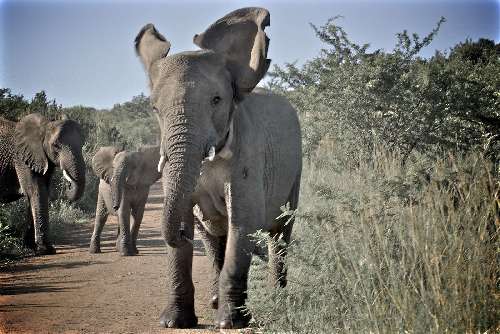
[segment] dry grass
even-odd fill
[[[289,284],[286,289],[277,291],[267,287],[260,260],[256,260],[253,267],[250,296],[250,308],[264,331],[310,333],[352,332],[395,333],[399,332],[420,333],[458,333],[495,332],[500,318],[500,302],[498,298],[498,231],[495,232],[493,202],[494,181],[490,173],[492,166],[478,155],[473,154],[460,158],[449,156],[439,161],[426,161],[412,157],[403,167],[401,155],[377,149],[370,162],[363,162],[350,168],[339,167],[338,153],[333,145],[323,145],[312,160],[307,164],[302,182],[302,194],[294,236],[296,240],[289,256]]]

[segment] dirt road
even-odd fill
[[[159,328],[159,316],[165,304],[164,244],[161,238],[159,222],[161,217],[162,197],[160,183],[152,187],[139,236],[138,247],[140,254],[134,257],[120,257],[114,249],[117,221],[115,217],[110,217],[104,229],[102,240],[102,254],[89,254],[88,249],[93,223],[76,225],[72,233],[67,235],[57,246],[58,253],[54,255],[28,259],[12,267],[0,271],[0,332],[13,333],[211,333],[216,332],[213,328],[214,311],[209,308],[207,291],[210,266],[205,256],[201,241],[195,237],[195,244],[193,267],[193,274],[196,291],[196,310],[200,326],[195,330],[169,330]]]

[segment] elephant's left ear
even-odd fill
[[[201,48],[212,50],[224,56],[226,60],[227,66],[233,77],[234,82],[240,93],[247,93],[252,91],[268,70],[271,60],[267,58],[269,39],[264,31],[265,27],[270,25],[270,14],[265,8],[250,7],[236,10],[228,14],[214,23],[204,32],[194,36],[193,42]]]
[[[48,159],[43,146],[46,128],[49,122],[42,116],[39,114],[29,114],[23,118],[16,124],[15,135],[17,157],[29,166],[34,171],[43,174],[47,172],[49,164]]]

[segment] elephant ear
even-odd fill
[[[205,32],[195,35],[193,39],[194,43],[203,49],[212,50],[224,56],[228,69],[233,76],[234,82],[240,93],[246,93],[251,92],[268,70],[271,60],[267,58],[269,39],[264,31],[265,27],[270,25],[270,14],[265,8],[250,7],[236,10],[228,14],[211,25]]]
[[[15,141],[17,157],[30,167],[30,169],[38,173],[45,174],[49,166],[49,162],[44,147],[45,134],[47,126],[50,123],[41,115],[36,113],[34,114],[30,114],[22,118],[17,124],[15,130]]]
[[[139,56],[148,73],[152,74],[151,68],[154,62],[162,58],[166,57],[169,51],[171,46],[170,42],[165,39],[165,37],[158,32],[153,24],[149,23],[142,28],[138,34],[135,39],[135,47],[137,55]]]
[[[117,153],[123,151],[115,147],[109,146],[107,147],[102,147],[97,151],[92,160],[92,167],[94,171],[97,176],[105,181],[105,182],[110,183],[113,172],[113,160]]]

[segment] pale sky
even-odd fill
[[[30,98],[38,91],[45,90],[48,96],[64,106],[82,105],[104,108],[129,100],[142,92],[149,95],[145,73],[135,54],[133,41],[140,28],[151,21],[172,44],[171,53],[197,49],[192,42],[193,35],[202,31],[217,19],[237,8],[251,6],[267,7],[271,14],[271,26],[265,29],[270,39],[269,57],[278,65],[296,61],[300,64],[318,55],[322,45],[308,24],[322,25],[331,17],[338,15],[345,16],[336,23],[342,25],[352,40],[358,43],[370,43],[373,49],[381,48],[390,51],[395,45],[395,34],[405,29],[423,35],[431,31],[442,15],[447,19],[435,41],[423,52],[423,56],[432,55],[436,49],[447,50],[455,44],[468,38],[475,40],[481,37],[499,41],[499,2],[492,0],[432,0],[328,1],[200,1],[187,0],[181,1],[63,1],[40,1],[0,1],[0,83],[2,87],[11,88],[13,92]]]

